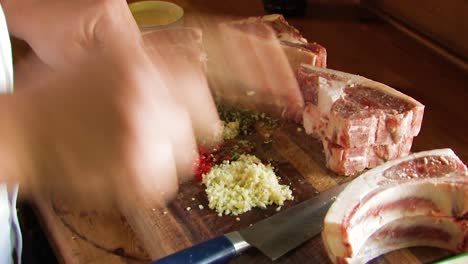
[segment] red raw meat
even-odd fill
[[[363,174],[348,185],[344,191],[339,195],[327,214],[322,235],[325,247],[333,263],[364,263],[382,254],[398,249],[413,246],[432,246],[444,248],[456,252],[466,252],[468,248],[468,176],[467,168],[455,154],[449,149],[441,149],[417,153],[396,160],[390,161]]]
[[[305,103],[305,108],[303,114],[303,123],[306,133],[322,140],[327,158],[327,166],[338,174],[353,175],[360,172],[366,168],[372,168],[388,160],[394,159],[409,154],[413,138],[419,134],[423,117],[424,105],[386,85],[359,76],[337,71],[303,64],[296,73]]]

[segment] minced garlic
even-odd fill
[[[233,139],[237,137],[239,133],[239,121],[225,122],[223,120],[223,138],[226,140]]]
[[[292,193],[288,185],[280,185],[277,177],[271,165],[265,165],[256,157],[252,155],[246,155],[242,154],[237,161],[225,161],[221,164],[214,166],[211,171],[203,175],[203,182],[206,186],[206,191],[208,198],[210,208],[215,210],[219,216],[226,215],[238,215],[248,211],[255,207],[265,208],[269,205],[274,204],[282,206],[285,200],[293,200]]]

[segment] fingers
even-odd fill
[[[182,172],[187,171],[188,164],[183,163],[196,158],[175,154],[175,149],[183,153],[187,148],[194,149],[194,142],[189,121],[159,89],[151,89],[151,85],[158,87],[157,78],[150,78],[155,75],[144,64],[130,63],[133,73],[124,74],[119,72],[126,67],[118,67],[104,58],[95,59],[79,66],[80,71],[62,72],[52,72],[53,76],[38,87],[26,88],[14,95],[20,103],[19,116],[25,126],[27,151],[26,161],[22,164],[31,169],[28,180],[23,186],[32,193],[65,197],[86,205],[103,207],[108,206],[116,199],[120,203],[142,197],[163,203],[176,195],[178,183],[177,174],[179,167]],[[173,142],[177,142],[181,145],[173,147]],[[175,156],[181,156],[185,159],[176,159]]]
[[[168,140],[171,142],[173,155],[178,178],[181,184],[182,183],[193,178],[193,171],[194,165],[198,157],[196,142],[193,132],[192,123],[189,114],[183,109],[177,105],[167,105],[164,113],[161,117],[161,123],[165,125],[163,129],[168,136]]]
[[[184,108],[189,114],[193,129],[199,142],[203,142],[207,144],[212,144],[218,141],[221,134],[220,129],[220,122],[205,75],[205,61],[201,40],[201,31],[193,28],[179,28],[181,29],[162,30],[148,33],[144,35],[144,41],[147,51],[155,66],[161,74],[161,77],[169,91],[179,106]]]
[[[140,96],[146,104],[138,103],[138,107],[143,107],[148,115],[141,115],[137,112],[135,117],[129,118],[134,122],[139,122],[134,126],[146,130],[153,131],[141,136],[134,138],[150,138],[155,137],[160,138],[165,138],[172,145],[172,152],[177,174],[181,182],[193,178],[193,170],[194,164],[198,156],[196,143],[192,119],[185,105],[174,99],[173,92],[169,90],[174,87],[171,83],[166,71],[162,68],[158,68],[154,67],[151,61],[147,61],[150,65],[144,67],[148,70],[139,70],[139,80],[134,86],[144,88],[140,92]],[[183,78],[186,73],[182,70],[179,75]],[[146,147],[157,147],[147,143]],[[206,99],[211,101],[211,96]]]
[[[167,135],[161,135],[161,130],[158,130],[158,136],[154,136],[154,134],[150,137],[146,135],[142,138],[141,142],[135,144],[145,144],[132,148],[136,153],[128,153],[132,158],[131,162],[133,175],[123,175],[125,180],[121,181],[117,183],[120,191],[117,195],[122,198],[130,201],[135,199],[135,197],[145,197],[150,200],[165,203],[173,199],[177,193],[178,187],[178,182],[176,164],[173,151],[173,146],[170,139]],[[148,129],[147,132],[154,130]]]
[[[15,90],[17,90],[16,88],[22,89],[24,87],[41,87],[50,77],[53,70],[39,59],[39,58],[34,52],[30,51],[29,53],[23,56],[15,62],[14,69],[15,74],[14,75]]]
[[[130,46],[133,34],[118,35],[129,28],[112,26],[113,20],[100,20],[94,26],[85,24],[84,31],[95,34],[85,36],[98,38],[89,40],[90,45],[98,43],[106,47],[113,46],[116,52],[105,52],[105,56],[89,62],[81,52],[83,47],[89,47],[86,43],[74,42],[74,31],[70,34],[53,31],[48,38],[54,40],[54,46],[44,42],[33,30],[28,39],[41,59],[54,67],[54,71],[43,75],[52,76],[30,90],[43,90],[35,96],[29,95],[31,102],[42,100],[40,108],[30,108],[35,120],[31,126],[41,133],[41,143],[35,145],[42,173],[53,172],[37,187],[52,192],[56,190],[65,195],[70,194],[92,202],[101,197],[108,204],[108,197],[116,197],[122,203],[142,196],[166,201],[174,197],[179,182],[177,174],[184,179],[190,175],[197,154],[194,134],[208,142],[220,134],[220,123],[204,74],[199,31],[189,30],[190,34],[168,33],[161,37],[154,34],[148,38],[149,54],[155,54],[151,67],[137,58],[137,63],[129,62],[135,57],[144,57],[141,53],[129,48],[138,48],[138,43]],[[37,75],[22,75],[19,81],[32,88]],[[124,71],[132,71],[139,80],[131,83],[119,74]],[[22,72],[35,73],[40,60],[36,58],[37,62],[24,66]],[[77,21],[77,24],[70,24],[70,28],[81,25],[81,15],[65,21]],[[61,4],[56,7],[78,11],[72,4]],[[35,28],[49,27],[45,20]],[[94,14],[88,6],[79,6],[85,11]],[[122,12],[121,16],[128,19],[129,12]],[[116,46],[115,41],[129,41]],[[130,125],[120,123],[121,119],[127,120]],[[59,12],[60,17],[68,17],[68,14]],[[176,42],[187,35],[187,41]],[[55,46],[61,46],[59,52]],[[108,70],[117,67],[116,71]],[[129,122],[127,115],[133,120]]]

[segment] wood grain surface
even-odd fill
[[[426,105],[422,131],[415,141],[413,151],[447,147],[452,148],[466,164],[468,158],[466,102],[468,98],[468,75],[395,29],[362,13],[356,6],[329,6],[321,5],[310,5],[306,17],[288,19],[290,23],[297,27],[309,41],[317,41],[327,48],[330,68],[356,73],[387,84],[413,97]],[[154,208],[147,204],[134,204],[146,228],[136,227],[137,223],[128,224],[118,211],[102,213],[91,208],[78,208],[64,200],[46,201],[37,198],[36,204],[46,232],[60,260],[65,263],[146,263],[149,259],[164,255],[231,230],[236,230],[276,213],[274,206],[264,210],[256,209],[240,216],[240,222],[231,216],[218,217],[214,212],[208,209],[203,187],[196,183],[189,183],[182,186],[179,194],[174,202],[164,209]],[[292,185],[295,200],[287,203],[286,208],[349,179],[332,174],[326,167],[320,143],[298,131],[296,125],[286,124],[274,132],[272,144],[263,144],[261,133],[255,134],[258,156],[276,160],[282,181]],[[192,15],[207,14],[239,17],[263,15],[261,1],[237,0],[214,1],[204,0],[174,1],[185,9],[187,21]],[[449,255],[447,251],[425,248],[398,250],[377,259],[373,263],[424,263]],[[329,263],[320,238],[316,237],[280,259],[277,263]],[[271,263],[268,259],[255,250],[250,250],[233,263]],[[148,241],[152,237],[166,238],[160,241]],[[199,211],[198,204],[204,205],[205,209]],[[139,237],[146,231],[145,238]],[[194,208],[187,212],[186,207]],[[163,245],[148,245],[152,243]]]

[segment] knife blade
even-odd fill
[[[254,247],[274,261],[285,254],[321,232],[323,227],[323,221],[328,210],[333,203],[337,195],[349,184],[345,183],[321,193],[297,205],[258,222],[251,226],[241,230],[228,233],[175,253],[150,263],[155,264],[180,263],[225,263],[234,258],[249,248]]]

